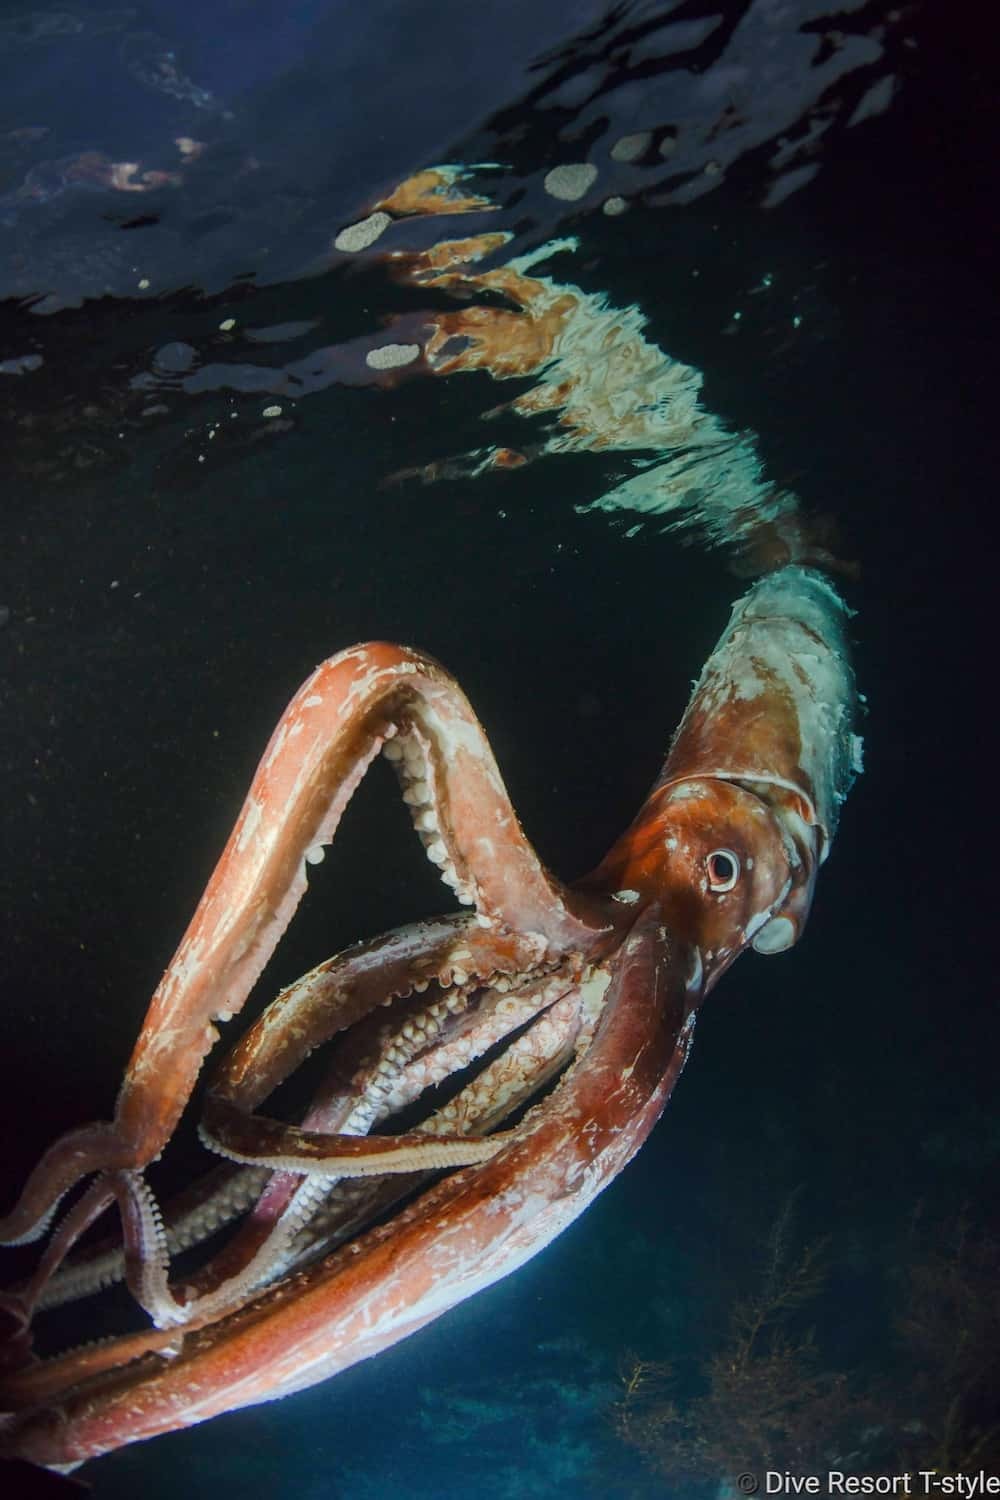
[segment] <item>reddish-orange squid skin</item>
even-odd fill
[[[272,1399],[380,1352],[529,1258],[581,1213],[638,1149],[659,1117],[688,1053],[693,1013],[691,996],[680,976],[689,965],[666,937],[657,908],[649,906],[623,947],[597,1035],[575,1078],[535,1130],[485,1165],[461,1171],[441,1183],[389,1224],[260,1296],[240,1311],[205,1331],[187,1333],[177,1357],[165,1361],[154,1354],[67,1397],[56,1411],[34,1413],[7,1440],[20,1456],[45,1465],[67,1465],[258,1400]],[[323,1371],[303,1378],[303,1370],[315,1361]],[[540,1194],[546,1203],[539,1212],[534,1201]]]
[[[688,1052],[695,1008],[749,943],[769,953],[798,938],[856,761],[854,698],[839,597],[819,575],[794,567],[758,583],[737,606],[698,683],[660,776],[637,817],[593,874],[566,888],[542,865],[517,822],[482,730],[459,688],[439,665],[408,649],[377,642],[330,658],[298,692],[272,738],[230,841],[152,1006],[129,1069],[115,1122],[68,1137],[51,1150],[7,1226],[29,1220],[72,1172],[141,1164],[170,1133],[199,1067],[217,1010],[237,1010],[305,888],[303,856],[328,836],[372,755],[401,730],[422,763],[406,785],[433,783],[440,851],[458,886],[473,892],[486,934],[477,946],[516,965],[567,957],[609,983],[594,1037],[524,1130],[488,1161],[456,1171],[382,1226],[312,1265],[255,1292],[234,1310],[168,1334],[137,1335],[8,1377],[0,1396],[28,1412],[7,1420],[3,1449],[46,1464],[67,1464],[237,1407],[290,1393],[378,1352],[536,1254],[619,1172],[654,1125]],[[401,966],[405,934],[386,941],[385,953]],[[172,1359],[146,1352],[173,1341]]]

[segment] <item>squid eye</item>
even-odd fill
[[[707,857],[706,861],[709,889],[716,893],[725,893],[734,889],[740,874],[740,862],[738,857],[732,850],[722,848],[712,851]]]

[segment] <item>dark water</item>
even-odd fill
[[[983,957],[993,946],[991,742],[976,712],[990,698],[996,305],[993,239],[996,137],[986,31],[933,5],[687,4],[259,4],[211,3],[0,10],[0,366],[0,693],[2,984],[0,1115],[8,1195],[57,1131],[107,1114],[142,1013],[208,875],[275,718],[307,670],[329,653],[370,636],[413,642],[447,663],[478,708],[528,833],[555,871],[570,879],[598,859],[644,795],[697,672],[742,587],[728,554],[647,515],[590,508],[631,473],[624,450],[553,451],[542,418],[485,415],[532,383],[477,374],[373,376],[366,352],[410,331],[448,298],[390,278],[384,252],[422,249],[445,237],[436,219],[398,219],[370,249],[343,254],[333,240],[412,174],[439,164],[497,164],[473,182],[499,209],[448,222],[448,234],[512,233],[505,257],[574,235],[545,274],[646,317],[646,341],[703,373],[702,406],[731,432],[751,430],[769,478],[839,524],[861,681],[869,700],[866,773],[851,795],[804,943],[788,956],[743,959],[706,1006],[690,1068],[642,1156],[573,1229],[526,1268],[405,1344],[315,1390],[108,1457],[82,1471],[98,1496],[215,1496],[221,1483],[258,1496],[711,1494],[644,1461],[611,1420],[631,1356],[674,1364],[681,1410],[706,1389],[705,1362],[729,1346],[734,1299],[759,1293],[776,1222],[787,1226],[788,1260],[825,1238],[826,1279],[789,1327],[815,1330],[818,1363],[872,1403],[853,1430],[880,1430],[868,1468],[892,1473],[906,1420],[933,1426],[926,1386],[948,1351],[898,1342],[914,1268],[955,1264],[956,1225],[988,1255],[997,1234],[996,988]],[[278,985],[349,942],[444,904],[385,781],[365,783],[275,966]],[[528,465],[474,474],[455,458],[500,443],[528,452]],[[579,199],[553,197],[545,174],[569,162],[599,168]],[[980,1372],[963,1409],[971,1432],[989,1424]],[[965,1316],[973,1331],[988,1319],[969,1274]],[[611,146],[644,131],[649,137],[627,162]]]

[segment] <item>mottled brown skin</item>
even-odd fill
[[[711,984],[746,946],[746,928],[756,914],[772,909],[789,885],[787,850],[772,811],[761,799],[733,784],[715,778],[691,778],[654,791],[637,818],[585,883],[586,888],[639,892],[643,902],[657,901],[672,932],[699,952],[706,967],[706,982]],[[709,859],[715,850],[732,851],[740,860],[740,875],[731,891],[711,890]]]

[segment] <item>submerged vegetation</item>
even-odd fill
[[[800,1476],[836,1470],[855,1476],[936,1470],[939,1475],[1000,1467],[1000,1428],[996,1394],[1000,1389],[1000,1239],[960,1217],[945,1227],[923,1229],[916,1214],[908,1238],[910,1258],[885,1276],[891,1334],[885,1364],[849,1370],[837,1368],[829,1357],[829,1328],[828,1281],[834,1262],[829,1243],[797,1245],[792,1226],[794,1199],[791,1195],[766,1234],[753,1284],[731,1302],[724,1334],[696,1365],[629,1354],[620,1369],[621,1390],[610,1416],[619,1439],[638,1453],[668,1493],[737,1493],[737,1476],[785,1470]]]

